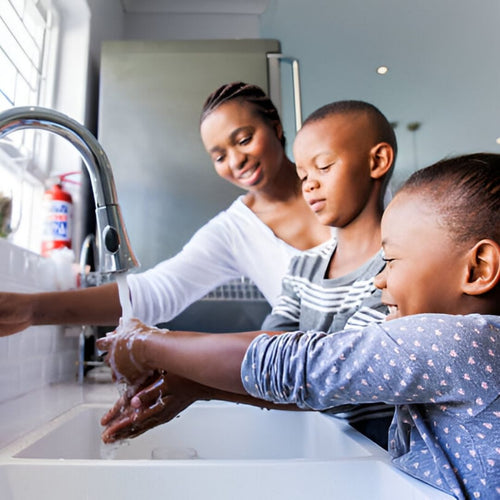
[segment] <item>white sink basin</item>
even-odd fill
[[[3,500],[46,499],[55,500],[106,499],[234,499],[311,499],[430,499],[451,498],[395,469],[384,451],[345,424],[325,415],[309,412],[268,411],[246,406],[221,403],[198,403],[184,411],[179,418],[118,446],[101,444],[99,418],[109,406],[101,404],[81,404],[6,447],[0,451],[0,488]]]
[[[187,409],[182,415],[166,425],[157,427],[138,437],[117,445],[103,445],[100,439],[99,419],[109,407],[101,405],[81,405],[61,416],[27,438],[20,449],[12,454],[16,458],[51,459],[73,459],[96,460],[112,458],[122,460],[141,460],[154,458],[152,453],[175,458],[190,455],[181,451],[195,450],[199,459],[221,460],[300,459],[328,460],[352,457],[365,457],[373,455],[373,447],[356,442],[349,434],[337,426],[331,418],[319,418],[312,412],[269,411],[243,405],[197,404]]]

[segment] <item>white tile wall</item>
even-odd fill
[[[0,338],[0,403],[52,383],[76,380],[77,366],[78,337],[65,337],[62,327],[52,326],[36,326],[14,335]],[[15,246],[0,238],[0,291],[23,292],[32,292],[56,290],[56,280],[52,262],[24,249]]]

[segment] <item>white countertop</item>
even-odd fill
[[[118,397],[118,391],[115,385],[111,383],[104,384],[94,383],[63,383],[48,386],[0,404],[0,449],[11,442],[64,412],[82,403],[102,403],[112,405]]]

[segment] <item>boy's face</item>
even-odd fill
[[[373,181],[370,174],[370,150],[375,144],[374,134],[370,129],[367,118],[359,113],[348,115],[332,115],[318,121],[307,124],[299,132],[294,142],[293,151],[298,175],[302,182],[302,191],[305,199],[322,224],[342,228],[354,220],[363,210],[372,191]]]
[[[382,302],[388,305],[390,313],[387,319],[422,313],[441,313],[460,314],[461,283],[467,264],[466,252],[451,240],[445,228],[438,224],[437,216],[424,196],[412,193],[402,192],[396,196],[386,209],[382,219],[382,244],[387,264],[385,270],[375,278],[375,285],[382,290]]]

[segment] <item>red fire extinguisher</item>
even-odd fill
[[[41,254],[48,257],[53,250],[64,247],[71,248],[73,206],[71,194],[63,189],[63,182],[78,184],[80,183],[65,178],[68,176],[81,173],[77,171],[58,175],[59,182],[57,182],[44,193],[43,205],[44,215]]]

